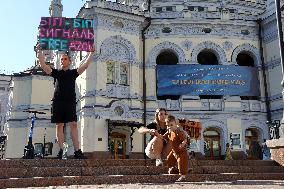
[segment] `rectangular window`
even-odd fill
[[[166,6],[166,11],[173,11],[173,7],[169,6],[167,8]]]
[[[198,10],[199,12],[204,11],[204,7],[198,7]]]
[[[5,87],[0,87],[0,91],[5,91]]]
[[[193,6],[189,6],[188,9],[190,11],[194,11],[194,7]]]
[[[156,7],[156,12],[162,12],[162,7]]]

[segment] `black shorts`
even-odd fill
[[[52,102],[51,115],[51,123],[66,123],[70,122],[77,121],[76,108],[76,103],[74,102],[56,101],[54,101]]]

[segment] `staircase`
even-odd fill
[[[66,160],[48,159],[42,159],[24,160],[20,159],[18,160],[0,160],[0,188],[35,187],[67,185],[81,185],[104,184],[148,183],[173,183],[180,177],[177,175],[168,175],[166,166],[156,167],[153,160],[134,159],[120,160],[80,160],[70,159]],[[191,182],[214,181],[256,180],[284,180],[284,167],[276,165],[275,161],[245,160],[231,160],[227,161],[219,160],[190,160],[190,172],[185,181]]]

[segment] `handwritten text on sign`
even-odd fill
[[[93,47],[94,39],[94,31],[93,29],[94,25],[94,21],[92,20],[77,18],[53,17],[42,17],[39,28],[39,41],[41,49],[47,50],[74,51],[94,51]]]

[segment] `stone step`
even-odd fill
[[[155,160],[133,159],[115,160],[111,159],[103,160],[98,160],[90,159],[84,160],[70,159],[66,160],[52,159],[14,159],[10,160],[0,160],[0,168],[10,168],[14,167],[18,168],[35,167],[87,167],[110,166],[148,166],[155,165]],[[270,161],[256,160],[227,160],[229,161],[221,160],[189,160],[190,167],[207,165],[208,166],[272,166],[277,164],[273,161],[269,160]]]
[[[179,175],[104,175],[100,176],[76,176],[54,177],[39,177],[29,178],[7,179],[0,179],[0,185],[2,188],[35,187],[62,186],[73,185],[82,185],[105,184],[116,184],[139,183],[172,183],[176,181],[179,177]],[[257,173],[253,174],[249,173],[243,173],[239,174],[189,174],[183,182],[193,182],[216,181],[224,181],[247,180],[284,180],[284,173]]]
[[[192,167],[192,169],[191,173],[198,174],[212,174],[231,173],[284,173],[284,167],[280,166],[210,166],[204,165],[206,166],[200,166]]]
[[[88,176],[111,175],[154,175],[163,174],[167,173],[168,168],[164,166],[158,166],[160,167],[152,166],[104,166],[100,167],[40,167],[18,168],[0,168],[0,179],[9,178],[17,178],[40,177],[49,177],[70,176]]]
[[[166,174],[168,169],[166,166],[161,167],[151,166],[103,166],[101,167],[39,167],[17,168],[0,168],[0,178],[17,178],[40,177],[47,177],[70,176],[88,176],[111,175],[151,175]],[[190,173],[195,174],[211,174],[234,173],[284,173],[284,167],[278,166],[199,166],[197,167],[190,167]]]
[[[3,168],[10,168],[14,167],[17,168],[38,167],[89,167],[110,166],[146,166],[155,165],[155,160],[133,159],[114,160],[112,159],[103,160],[85,159],[87,160],[73,159],[64,160],[58,159],[14,159],[10,160],[0,160],[0,167]]]
[[[190,160],[190,165],[193,166],[201,166],[205,165],[210,166],[271,166],[278,165],[275,161],[269,160]]]

